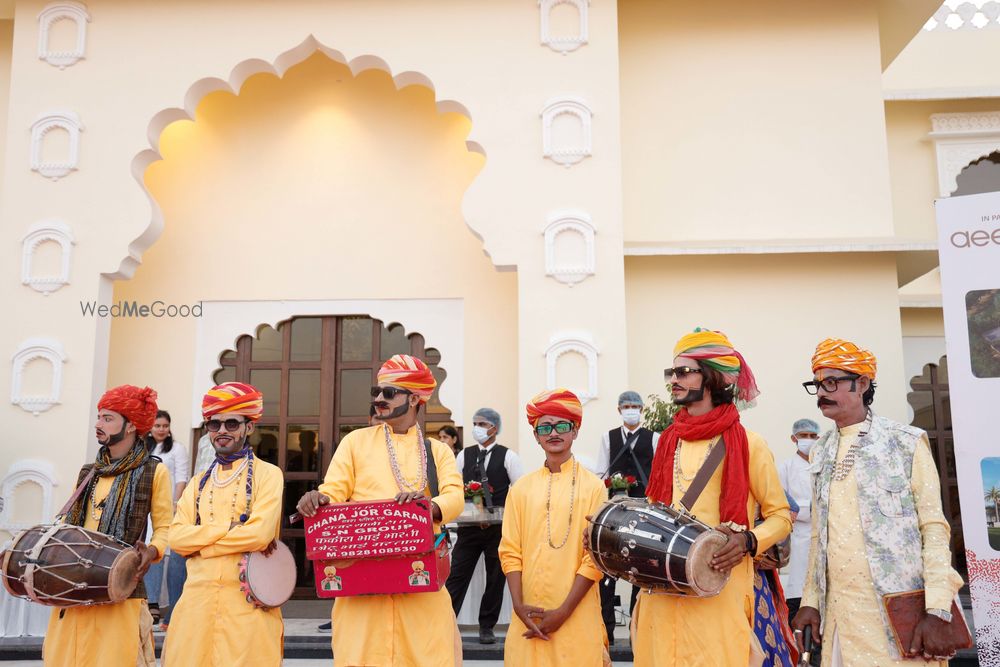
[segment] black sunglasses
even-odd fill
[[[664,378],[668,383],[674,375],[679,379],[681,379],[692,373],[702,373],[701,369],[697,369],[686,366],[680,366],[673,368],[668,368],[664,369]]]
[[[392,400],[397,395],[402,394],[406,395],[413,393],[408,390],[391,386],[384,387],[376,386],[372,386],[370,392],[373,399],[378,397],[381,394],[386,400]]]
[[[827,377],[822,380],[815,380],[801,383],[809,395],[817,395],[820,387],[829,393],[833,393],[837,391],[840,382],[848,381],[852,382],[850,390],[852,392],[856,391],[856,382],[862,376],[858,375],[849,375],[845,376],[833,376]]]
[[[231,418],[230,418],[223,421],[218,419],[211,419],[204,422],[204,425],[207,430],[211,432],[219,432],[223,426],[223,424],[228,432],[235,432],[243,425],[248,422]]]
[[[565,434],[571,431],[575,427],[571,422],[561,421],[554,424],[542,424],[535,427],[534,432],[540,436],[545,436],[549,435],[554,431],[558,434]]]

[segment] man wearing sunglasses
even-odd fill
[[[709,567],[730,573],[730,580],[716,597],[678,597],[641,592],[633,616],[635,640],[633,647],[636,667],[667,665],[747,665],[752,654],[762,657],[758,642],[752,622],[754,572],[753,557],[785,538],[791,530],[789,507],[770,450],[762,437],[743,428],[735,403],[750,404],[759,393],[754,377],[746,361],[723,333],[699,328],[679,340],[674,349],[673,367],[665,370],[674,402],[682,407],[660,438],[646,495],[652,500],[677,505],[692,486],[701,467],[716,468],[690,509],[697,518],[728,536],[728,541],[713,557]],[[764,521],[754,527],[758,510]]]
[[[377,385],[370,391],[378,425],[352,431],[340,441],[319,491],[310,491],[301,498],[296,509],[304,516],[314,516],[320,505],[352,501],[363,502],[394,498],[399,504],[430,497],[436,534],[444,530],[443,524],[455,519],[464,508],[464,489],[451,448],[435,439],[425,439],[419,423],[419,409],[431,398],[437,382],[425,363],[409,355],[395,355],[377,371]],[[332,610],[332,647],[339,665],[418,665],[430,667],[452,667],[461,657],[461,644],[448,590],[443,589],[417,594],[374,595],[339,598]],[[430,473],[436,473],[438,493],[431,498]]]
[[[792,623],[799,644],[807,626],[815,639],[821,632],[824,639],[824,665],[865,655],[866,664],[878,667],[929,661],[943,666],[958,648],[943,632],[951,619],[952,602],[963,581],[951,567],[950,528],[942,513],[939,479],[925,431],[876,415],[870,407],[874,399],[877,362],[873,353],[843,339],[826,339],[818,345],[812,360],[813,379],[803,384],[809,394],[817,396],[817,407],[837,426],[823,435],[812,448],[810,471],[813,475],[812,530],[809,564],[800,609]],[[925,613],[918,622],[909,649],[901,656],[882,609],[883,595],[912,591],[925,589]]]
[[[172,615],[163,655],[165,667],[250,665],[263,667],[281,664],[283,648],[283,623],[280,609],[261,609],[249,603],[240,587],[240,562],[245,552],[271,553],[278,539],[284,482],[281,469],[255,456],[248,439],[263,412],[263,395],[253,386],[238,382],[227,382],[210,389],[203,398],[202,407],[205,428],[216,454],[208,469],[191,480],[179,500],[170,535],[170,548],[187,559],[188,576],[182,594]]]

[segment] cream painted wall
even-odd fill
[[[895,227],[897,236],[913,240],[936,241],[937,235],[934,207],[934,201],[938,196],[938,175],[934,143],[928,136],[931,131],[931,115],[937,113],[963,113],[1000,110],[1000,99],[963,100],[907,101],[889,101],[885,102]]]
[[[893,96],[971,97],[1000,94],[1000,85],[995,64],[1000,58],[1000,43],[993,29],[967,29],[961,30],[939,29],[919,32],[886,70],[883,78],[886,95]]]
[[[6,149],[6,141],[5,143],[8,109],[10,98],[11,63],[13,44],[13,20],[0,20],[0,156]],[[0,183],[3,178],[3,161],[0,159]]]
[[[259,301],[304,299],[463,298],[465,305],[465,377],[449,380],[463,384],[467,414],[457,416],[467,425],[475,408],[488,403],[508,417],[505,435],[516,446],[517,348],[508,343],[517,337],[517,273],[497,271],[461,218],[460,206],[463,193],[482,167],[483,157],[466,149],[470,121],[460,114],[439,114],[430,89],[414,86],[397,91],[389,75],[373,70],[355,78],[347,67],[318,54],[287,71],[283,78],[261,74],[250,79],[239,94],[215,93],[199,104],[196,120],[171,124],[159,141],[164,159],[148,167],[145,180],[164,217],[164,231],[131,280],[116,282],[114,301],[164,302],[178,304],[226,300]],[[196,319],[119,319],[112,321],[110,384],[146,382],[160,391],[161,405],[170,409],[181,434],[190,422],[195,348]],[[408,333],[423,333],[404,321]]]
[[[711,240],[717,241],[890,236],[892,232],[880,73],[880,52],[875,4],[861,0],[830,3],[719,1],[705,4],[679,0],[620,1],[621,80],[626,240],[630,245]]]
[[[817,343],[828,337],[844,337],[872,350],[878,358],[878,387],[874,407],[879,413],[894,419],[907,419],[906,396],[894,262],[891,255],[837,255],[837,268],[830,268],[830,255],[628,258],[626,266],[630,361],[629,385],[644,396],[654,392],[666,397],[662,369],[671,365],[675,341],[698,325],[726,332],[755,373],[761,392],[757,406],[743,413],[743,425],[765,437],[779,461],[795,453],[787,437],[794,419],[806,417],[818,420],[824,429],[832,425],[816,409],[814,397],[807,396],[800,383],[811,378],[810,360]]]

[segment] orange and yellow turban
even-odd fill
[[[432,395],[437,383],[431,371],[424,362],[413,356],[402,354],[397,354],[384,363],[377,373],[377,380],[379,384],[386,384],[409,390],[423,402],[426,403]]]
[[[250,421],[255,422],[261,418],[263,411],[263,397],[261,392],[251,385],[238,382],[227,382],[211,388],[203,397],[202,406],[203,418],[207,419],[217,414],[236,415],[244,416]]]
[[[573,423],[578,430],[581,424],[583,412],[580,400],[573,392],[563,388],[557,388],[539,393],[528,402],[526,406],[527,421],[534,428],[540,418],[547,415],[563,418]]]
[[[875,380],[877,369],[877,360],[873,353],[858,346],[851,342],[840,339],[828,338],[817,345],[815,352],[812,358],[812,369],[814,373],[821,368],[839,369]]]
[[[674,349],[674,357],[683,356],[694,359],[720,372],[727,383],[736,385],[739,399],[747,403],[753,401],[760,393],[751,370],[743,357],[734,347],[724,333],[699,327],[679,340]]]
[[[120,414],[135,426],[139,437],[143,437],[148,434],[154,422],[158,410],[157,401],[157,392],[149,387],[141,388],[130,385],[123,385],[107,390],[98,403],[98,410],[108,410]]]

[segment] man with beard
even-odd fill
[[[951,620],[952,600],[963,582],[951,566],[950,528],[942,512],[939,480],[925,431],[876,415],[870,408],[874,398],[877,363],[874,354],[848,341],[828,338],[819,344],[812,359],[813,380],[802,384],[810,394],[817,395],[820,410],[837,424],[812,446],[809,471],[813,474],[812,529],[809,562],[800,610],[792,622],[799,643],[807,626],[815,637],[830,637],[823,649],[823,665],[852,664],[862,655],[866,666],[875,667],[931,662],[942,667],[958,648],[943,631]],[[917,624],[907,654],[901,656],[881,606],[885,594],[925,590],[925,613]]]
[[[124,384],[107,391],[98,403],[96,434],[100,448],[95,462],[82,467],[78,479],[78,487],[94,471],[86,488],[65,516],[66,523],[105,533],[136,547],[141,556],[136,589],[128,600],[114,604],[53,609],[44,642],[43,653],[45,665],[55,667],[71,665],[154,665],[152,623],[142,579],[151,564],[159,560],[166,549],[172,510],[172,486],[168,470],[151,456],[142,439],[150,431],[157,411],[156,391]],[[142,542],[151,515],[153,532],[148,545]]]
[[[249,603],[240,588],[240,560],[245,552],[270,552],[279,534],[283,479],[281,469],[256,457],[248,440],[263,412],[262,394],[252,385],[230,381],[210,389],[201,402],[205,425],[216,455],[207,471],[191,480],[181,497],[170,533],[170,548],[187,559],[188,578],[172,618],[164,650],[164,667],[280,666],[283,649],[283,623],[280,609],[262,609]]]
[[[428,466],[435,466],[439,491],[430,499],[436,535],[444,531],[443,524],[456,518],[464,508],[464,489],[451,448],[434,439],[426,440],[418,422],[418,411],[430,398],[437,384],[429,368],[420,360],[409,355],[395,355],[378,370],[376,386],[370,392],[380,424],[351,432],[340,441],[320,489],[305,493],[296,507],[304,517],[314,516],[319,506],[332,503],[376,501],[394,498],[399,504],[430,497]],[[333,653],[336,666],[405,667],[451,667],[461,663],[461,647],[449,593],[444,589],[418,594],[373,595],[339,598],[333,608]]]
[[[723,333],[698,328],[675,345],[673,367],[665,370],[675,404],[682,406],[671,425],[662,433],[654,460],[647,497],[669,505],[683,496],[715,446],[725,447],[723,459],[691,509],[699,519],[728,535],[728,542],[714,555],[710,567],[731,573],[729,581],[718,596],[703,598],[640,593],[633,617],[635,666],[640,667],[659,665],[684,665],[688,667],[748,664],[756,638],[753,633],[754,569],[752,558],[788,536],[791,528],[789,506],[779,481],[773,457],[764,440],[741,425],[735,402],[749,403],[759,394],[750,367]],[[764,521],[755,527],[750,522],[759,512]]]

